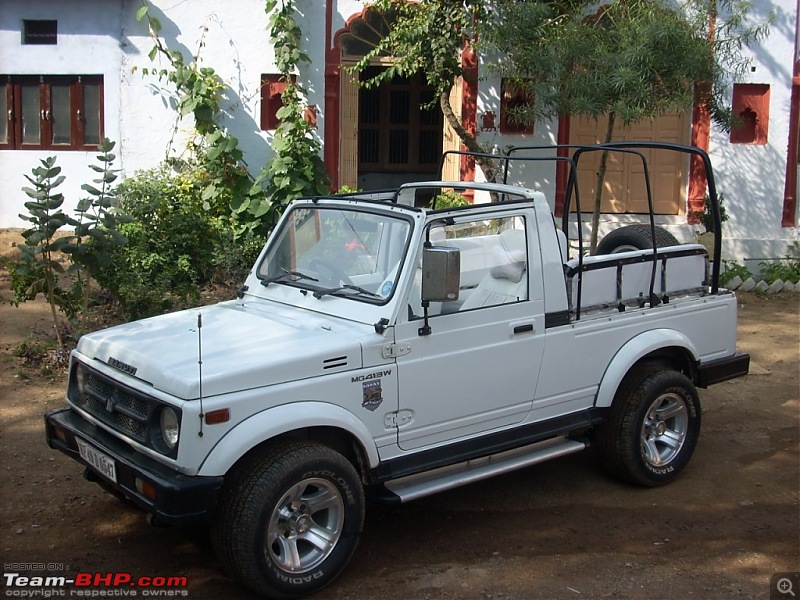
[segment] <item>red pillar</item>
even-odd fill
[[[326,0],[325,5],[325,62],[324,121],[325,125],[323,141],[323,159],[326,170],[331,179],[331,187],[334,191],[339,189],[339,131],[340,127],[339,118],[340,74],[340,53],[333,40],[332,28],[334,0]]]
[[[688,212],[687,219],[689,223],[699,223],[699,219],[691,214],[698,212],[703,213],[707,184],[705,169],[702,159],[696,155],[691,155],[690,161],[688,199]],[[691,144],[705,151],[709,151],[709,144],[711,124],[710,114],[702,102],[697,97],[693,110],[691,137]]]
[[[477,132],[477,110],[478,88],[478,58],[471,45],[467,42],[462,53],[462,67],[464,71],[462,89],[462,124],[471,135],[475,136]],[[462,181],[475,181],[475,162],[473,157],[461,156],[460,176]]]
[[[790,106],[788,145],[784,195],[781,226],[786,227],[796,227],[797,201],[797,189],[798,149],[800,133],[800,60],[795,60],[794,65]],[[796,38],[798,28],[800,28],[800,3],[798,3],[798,13],[796,17]],[[799,57],[796,43],[795,48],[795,58]]]
[[[560,160],[556,162],[556,192],[554,212],[555,216],[559,217],[563,216],[567,183],[571,166],[566,162]],[[557,145],[568,145],[570,141],[570,119],[569,115],[563,115],[559,117],[557,140]],[[557,156],[562,157],[569,157],[569,150],[566,148],[559,148],[557,152]]]

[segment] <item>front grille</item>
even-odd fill
[[[85,368],[84,393],[80,393],[72,376],[69,393],[71,400],[78,406],[109,427],[143,444],[149,445],[149,431],[157,422],[160,403],[118,383],[97,372]]]

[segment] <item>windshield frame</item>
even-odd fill
[[[293,203],[279,221],[254,269],[255,276],[264,287],[278,285],[296,288],[302,293],[312,296],[318,301],[324,298],[341,298],[378,306],[388,305],[398,292],[408,253],[414,238],[415,219],[408,211],[391,204],[339,201],[331,197],[330,202],[310,199]],[[331,280],[322,281],[317,271],[309,269],[307,265],[296,264],[297,256],[289,266],[281,265],[277,254],[291,232],[287,229],[294,223],[294,216],[301,210],[318,211],[320,215],[325,212],[381,217],[375,222],[383,227],[392,220],[407,227],[402,247],[392,249],[398,259],[380,280],[378,287],[374,290],[364,290],[368,293],[358,293],[359,284],[353,285],[353,281],[342,281],[340,285],[331,285]],[[368,250],[356,232],[351,220],[343,217],[356,236],[362,249]],[[278,268],[284,275],[269,270],[273,261],[278,263]],[[385,252],[384,244],[389,242],[379,239],[375,247]],[[379,270],[376,256],[375,273]],[[296,247],[290,244],[291,251],[296,252]],[[382,227],[379,236],[384,236]],[[382,290],[389,290],[384,296]],[[315,244],[321,243],[322,237]]]

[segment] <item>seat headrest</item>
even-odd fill
[[[490,268],[490,275],[496,279],[505,279],[515,283],[520,282],[527,266],[526,258],[525,232],[521,230],[505,230],[499,235],[500,244],[493,249],[494,266]]]

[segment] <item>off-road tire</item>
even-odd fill
[[[649,487],[664,485],[675,479],[688,463],[697,444],[701,423],[701,406],[696,388],[686,376],[674,370],[660,368],[636,371],[624,380],[616,394],[611,409],[609,420],[597,428],[594,436],[601,466],[614,476],[628,482]]]
[[[277,444],[247,461],[227,478],[212,528],[212,545],[224,568],[256,592],[271,598],[293,598],[316,592],[330,583],[342,572],[356,548],[364,521],[364,494],[357,471],[346,458],[326,446],[305,442],[286,441]]]
[[[602,255],[634,250],[653,249],[652,233],[649,225],[638,224],[621,227],[612,231],[597,244],[596,254]],[[680,243],[673,235],[663,228],[655,226],[656,246],[657,248],[679,245]]]

